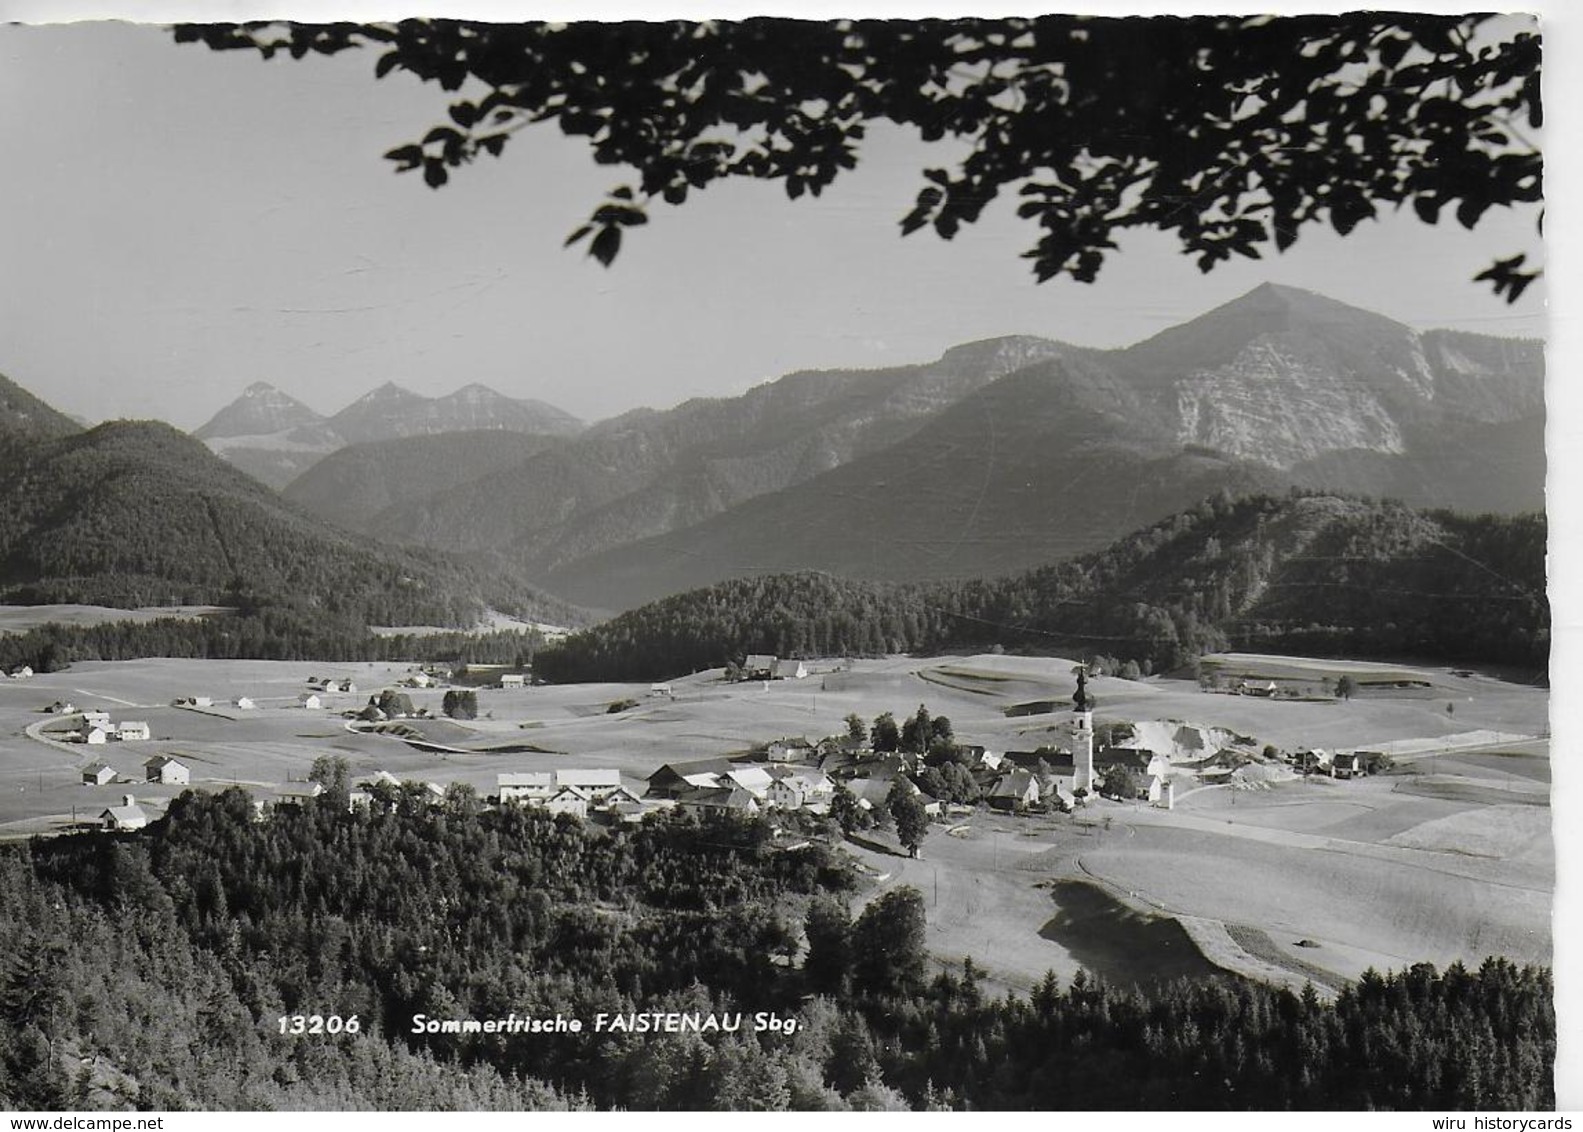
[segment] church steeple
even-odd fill
[[[1076,713],[1076,724],[1073,737],[1073,791],[1083,790],[1090,794],[1095,792],[1093,764],[1093,730],[1092,709],[1095,701],[1086,692],[1086,665],[1078,665],[1074,670],[1077,677],[1077,690],[1073,697]]]

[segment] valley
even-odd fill
[[[981,805],[935,818],[917,860],[845,843],[871,879],[867,899],[906,883],[927,903],[929,953],[947,967],[970,955],[995,986],[1026,993],[1048,970],[1069,981],[1080,967],[1123,982],[1218,966],[1297,988],[1312,979],[1324,995],[1368,969],[1398,969],[1420,960],[1476,964],[1489,954],[1546,964],[1555,862],[1549,836],[1547,693],[1474,672],[1290,658],[1273,660],[1279,671],[1332,680],[1350,671],[1404,685],[1347,701],[1215,694],[1185,679],[1096,679],[1100,723],[1124,722],[1171,762],[1174,808],[1095,797],[1072,814],[1006,814]],[[1073,662],[1055,657],[971,656],[814,662],[806,679],[726,683],[717,669],[671,679],[663,696],[637,682],[478,689],[478,719],[443,719],[444,687],[412,688],[413,665],[165,660],[87,664],[0,684],[0,837],[64,831],[132,793],[153,818],[185,787],[141,782],[145,760],[163,754],[191,767],[191,788],[213,792],[238,784],[266,802],[305,779],[317,758],[339,755],[358,781],[381,771],[407,781],[467,784],[486,797],[497,792],[498,775],[571,768],[614,771],[636,795],[661,765],[719,757],[748,758],[770,740],[841,734],[846,716],[907,715],[919,702],[953,721],[956,739],[1001,753],[1063,743],[1071,712],[1007,713],[1033,700],[1064,701]],[[1355,780],[1298,774],[1283,759],[1258,756],[1265,743],[1283,749],[1368,749],[1394,752],[1392,769]],[[61,742],[73,721],[39,712],[54,700],[149,723],[152,739],[91,747]],[[343,718],[385,687],[398,687],[430,715],[378,733]],[[309,679],[353,680],[356,692],[326,692],[317,705],[302,706]],[[81,768],[97,760],[113,766],[115,781],[83,786]],[[1243,669],[1268,659],[1230,655],[1209,660]],[[171,700],[199,693],[214,707],[171,707]],[[1240,755],[1216,759],[1206,743]]]

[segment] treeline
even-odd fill
[[[846,908],[850,869],[820,847],[777,853],[759,820],[651,818],[640,826],[604,832],[525,808],[482,810],[464,787],[436,807],[406,800],[352,814],[337,796],[256,823],[244,792],[180,796],[163,820],[136,836],[81,835],[0,849],[0,1009],[0,1104],[12,1108],[463,1108],[596,1106],[635,1109],[1139,1108],[1540,1109],[1553,1106],[1554,1019],[1550,972],[1491,959],[1476,971],[1418,965],[1398,975],[1368,975],[1329,1006],[1314,997],[1229,979],[1136,989],[1048,978],[1027,998],[989,996],[971,963],[935,974],[926,956],[923,899],[907,887],[884,893],[853,920]],[[593,1034],[596,1014],[651,1011],[747,1012],[746,1025],[733,1034]],[[582,1018],[583,1034],[414,1035],[411,1017],[495,1019],[512,1013]],[[282,1036],[277,1018],[299,1012],[359,1017],[357,1035]],[[757,1011],[797,1019],[796,1032],[750,1032]]]
[[[0,635],[0,670],[10,671],[25,664],[40,673],[60,670],[78,661],[116,661],[152,657],[215,659],[312,660],[328,662],[393,662],[530,666],[544,639],[538,630],[376,634],[355,619],[322,615],[289,606],[258,608],[248,613],[208,615],[194,618],[160,618],[146,622],[118,621],[89,626],[47,625],[21,633]]]
[[[655,679],[738,661],[753,651],[786,656],[854,656],[996,647],[1100,653],[1136,663],[1144,673],[1179,668],[1206,652],[1231,648],[1316,654],[1496,662],[1545,669],[1550,638],[1544,572],[1544,516],[1470,516],[1418,511],[1390,503],[1295,491],[1286,497],[1214,498],[1088,555],[1006,578],[908,585],[860,582],[811,573],[739,579],[656,602],[573,636],[539,656],[539,673],[552,680]]]

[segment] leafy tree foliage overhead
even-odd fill
[[[955,144],[946,167],[926,169],[902,233],[929,227],[948,240],[1003,192],[1019,198],[1018,214],[1040,230],[1026,255],[1040,281],[1061,275],[1092,282],[1120,233],[1146,227],[1172,233],[1205,272],[1231,257],[1290,247],[1305,226],[1326,223],[1344,236],[1383,209],[1409,206],[1428,224],[1446,214],[1472,229],[1490,208],[1541,200],[1541,155],[1522,132],[1541,124],[1539,36],[1483,15],[1352,13],[1344,15],[1130,20],[1064,16],[1005,19],[517,24],[416,20],[379,26],[260,24],[177,27],[176,40],[297,57],[367,46],[377,50],[376,77],[403,70],[455,94],[446,121],[385,156],[435,189],[481,155],[500,156],[515,130],[544,121],[588,142],[596,162],[634,169],[638,183],[619,185],[571,237],[607,266],[656,200],[678,206],[718,181],[741,177],[779,181],[790,198],[817,194],[858,163],[867,126],[888,121]],[[1513,301],[1535,276],[1516,254],[1480,275]]]

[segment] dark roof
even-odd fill
[[[710,758],[664,764],[645,779],[651,788],[656,786],[669,787],[683,783],[687,776],[699,774],[722,774],[737,769],[736,761],[725,757]]]
[[[1095,767],[1105,767],[1126,766],[1141,772],[1146,770],[1155,757],[1155,753],[1144,749],[1121,748],[1112,747],[1103,749],[1095,754]]]
[[[1003,761],[1023,770],[1034,770],[1041,760],[1054,772],[1070,772],[1074,767],[1073,753],[1050,747],[1044,747],[1032,752],[1022,751],[1008,751],[1003,757]]]

